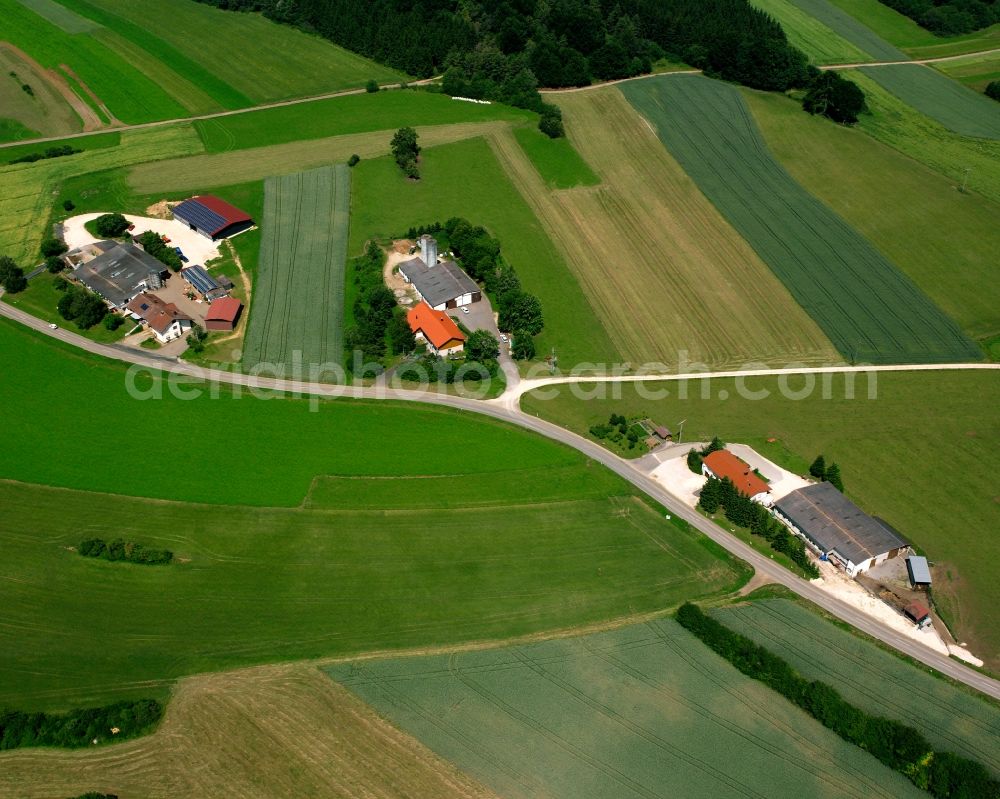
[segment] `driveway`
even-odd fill
[[[126,214],[125,218],[136,227],[133,233],[138,234],[150,230],[167,236],[170,240],[170,246],[180,247],[188,259],[188,263],[204,265],[208,260],[219,257],[218,244],[192,230],[186,225],[176,220],[166,220]],[[84,224],[100,216],[104,213],[79,214],[64,221],[64,240],[71,250],[98,240],[85,229]]]
[[[479,302],[464,306],[470,313],[465,313],[462,308],[448,309],[447,314],[470,331],[486,330],[496,337],[500,344],[499,364],[504,374],[508,386],[516,384],[520,378],[518,369],[510,355],[510,340],[506,343],[500,340],[500,335],[490,301],[484,293]]]

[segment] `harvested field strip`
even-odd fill
[[[830,343],[762,262],[703,196],[666,152],[645,123],[614,88],[559,96],[572,143],[603,181],[599,187],[556,192],[546,188],[510,134],[492,137],[494,150],[584,288],[598,316],[625,360],[637,363],[656,361],[673,364],[685,358],[715,366],[735,366],[750,360],[821,362],[837,356]]]
[[[672,523],[636,497],[620,496],[493,508],[329,510],[259,508],[179,503],[0,482],[0,544],[4,552],[4,624],[0,629],[0,706],[50,709],[143,696],[163,696],[172,681],[185,675],[273,662],[493,640],[585,625],[676,606],[689,597],[705,598],[737,589],[748,577],[747,570],[695,532]],[[174,552],[178,562],[163,568],[137,568],[79,556],[73,549],[85,538],[111,532]],[[406,437],[405,423],[378,427],[374,435]],[[501,469],[494,468],[496,480],[509,479]]]
[[[963,136],[996,140],[1000,138],[1000,103],[996,102],[927,66],[917,65],[890,65],[881,67],[862,68],[860,71],[907,104],[938,122],[948,129]]]
[[[700,76],[676,76],[667,80],[651,79],[622,84],[622,91],[655,124],[662,140],[701,189],[754,248],[848,361],[877,363],[981,360],[979,349],[908,279],[855,230],[801,187],[771,156],[737,88]]]
[[[60,182],[72,176],[144,162],[159,158],[186,155],[200,151],[202,145],[190,125],[179,125],[154,129],[122,132],[119,146],[88,150],[79,154],[27,164],[0,166],[0,251],[26,265],[36,258],[40,242],[45,235],[52,197]]]
[[[920,729],[938,749],[954,752],[976,760],[1000,775],[1000,715],[996,706],[927,673],[860,637],[821,620],[814,613],[789,600],[763,600],[712,611],[719,620],[784,658],[807,679],[818,679],[836,687],[847,700],[876,714],[896,719]]]
[[[829,27],[798,6],[791,0],[752,0],[752,5],[767,13],[778,21],[788,37],[790,43],[805,53],[813,63],[820,64],[856,63],[873,60],[873,57],[835,32]]]
[[[267,363],[275,373],[290,375],[296,362],[304,366],[306,376],[315,367],[341,363],[343,359],[343,317],[344,281],[350,213],[350,171],[345,164],[269,179],[266,183],[260,259],[243,360],[248,369]]]
[[[875,59],[881,61],[907,60],[908,56],[851,15],[828,0],[788,0],[801,10],[826,26],[836,34]]]
[[[920,793],[861,750],[847,744],[760,685],[739,674],[671,620],[663,619],[603,633],[489,651],[349,663],[328,667],[328,673],[410,735],[508,799],[524,797],[689,797],[910,797]]]
[[[949,178],[956,189],[962,185],[1000,203],[1000,142],[990,139],[973,139],[958,135],[903,101],[860,71],[851,71],[846,76],[858,83],[864,91],[871,114],[861,116],[858,126],[878,140],[927,165]]]
[[[167,708],[165,720],[152,736],[92,751],[24,750],[0,753],[0,796],[33,799],[78,795],[96,788],[119,795],[166,799],[184,796],[204,796],[216,799],[269,799],[294,796],[324,799],[351,799],[361,795],[375,799],[496,799],[495,795],[377,716],[370,708],[317,670],[306,666],[276,666],[186,679],[178,685]]]
[[[58,27],[66,33],[71,34],[87,33],[102,27],[99,23],[78,14],[54,0],[17,0],[24,6]]]
[[[387,152],[394,130],[374,131],[287,143],[231,152],[205,154],[187,158],[166,160],[137,165],[130,173],[129,184],[140,194],[189,190],[225,183],[242,182],[301,171],[337,162],[345,162],[353,153],[365,158],[382,156]],[[421,147],[427,147],[479,136],[506,126],[507,122],[474,122],[445,125],[417,127]]]

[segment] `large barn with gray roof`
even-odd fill
[[[844,568],[848,575],[852,577],[907,550],[909,544],[885,523],[867,514],[827,481],[792,491],[773,505],[774,514],[794,532],[805,539],[812,549]]]
[[[480,287],[453,261],[438,261],[436,240],[425,234],[419,239],[421,255],[399,265],[399,270],[404,279],[414,287],[420,299],[436,311],[461,307],[480,301],[482,297]]]

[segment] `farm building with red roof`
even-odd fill
[[[722,480],[728,478],[734,485],[738,491],[753,500],[765,505],[771,505],[770,487],[767,482],[757,475],[748,464],[728,450],[722,449],[710,453],[703,458],[702,469],[703,474]]]
[[[186,224],[193,230],[213,240],[228,238],[253,226],[253,220],[249,215],[227,202],[213,195],[201,195],[184,201],[172,209],[174,218]]]
[[[426,302],[421,302],[408,311],[407,320],[414,334],[417,338],[426,342],[431,350],[440,356],[460,351],[464,348],[465,336],[451,318],[446,313],[432,309]]]
[[[223,297],[212,302],[205,317],[205,330],[230,331],[234,329],[239,318],[243,307],[239,301],[231,297]]]

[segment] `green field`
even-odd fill
[[[953,61],[941,62],[934,65],[938,70],[979,92],[983,92],[988,83],[993,81],[1000,80],[1000,51],[987,55],[971,56]]]
[[[671,620],[661,619],[608,632],[496,650],[348,663],[327,668],[329,674],[391,721],[507,799],[542,796],[557,799],[623,799],[674,796],[711,799],[726,797],[905,797],[922,795],[902,776],[891,772],[866,753],[847,743],[760,684],[742,675]]]
[[[393,129],[404,126],[437,125],[500,120],[518,122],[536,120],[536,115],[531,112],[497,104],[488,106],[454,101],[446,95],[419,90],[409,90],[353,95],[240,114],[214,119],[197,121],[195,125],[207,151],[211,153],[280,144],[302,140]]]
[[[994,140],[966,138],[953,132],[907,104],[859,71],[850,71],[847,76],[858,83],[864,91],[871,114],[862,115],[857,126],[878,140],[927,165],[949,178],[956,188],[965,184],[969,190],[980,193],[996,202],[1000,202],[1000,144]]]
[[[17,0],[24,6],[55,25],[68,34],[86,33],[99,28],[99,24],[75,13],[64,5],[52,0]]]
[[[713,435],[754,446],[761,454],[801,475],[818,452],[841,465],[847,494],[864,509],[887,520],[936,564],[934,600],[960,642],[964,642],[995,671],[1000,671],[1000,629],[995,622],[995,608],[1000,601],[997,565],[1000,560],[1000,538],[991,533],[1000,528],[1000,506],[993,474],[981,467],[1000,445],[1000,419],[985,410],[1000,405],[1000,385],[995,372],[944,372],[940,373],[880,373],[876,379],[877,399],[868,400],[868,377],[856,378],[856,399],[846,399],[844,377],[786,379],[789,393],[814,385],[806,399],[789,399],[781,394],[782,378],[747,378],[743,389],[733,380],[695,381],[687,385],[685,398],[678,384],[622,386],[622,399],[576,400],[565,390],[548,402],[529,394],[522,400],[523,409],[585,435],[591,425],[606,421],[610,412],[667,420],[686,420],[685,441],[709,441]],[[767,390],[764,398],[750,399],[746,391]],[[654,392],[662,387],[670,390],[667,398]],[[829,399],[823,399],[824,385],[830,385]]]
[[[121,132],[108,132],[106,133],[97,133],[87,136],[76,137],[54,143],[59,146],[65,144],[77,149],[84,151],[103,149],[121,144]],[[0,149],[0,164],[6,165],[9,161],[30,154],[43,153],[46,148],[53,146],[52,142],[51,143],[21,144]]]
[[[566,189],[581,186],[591,186],[599,184],[600,180],[590,167],[580,156],[566,137],[552,139],[533,127],[526,126],[514,128],[514,136],[548,187],[556,189]]]
[[[976,193],[959,193],[952,181],[871,138],[861,130],[833,124],[822,118],[803,115],[799,103],[776,94],[745,90],[743,94],[771,152],[802,186],[842,216],[904,272],[974,339],[1000,332],[1000,287],[996,287],[996,253],[1000,251],[1000,205]]]
[[[656,127],[661,140],[732,225],[743,235],[840,351],[851,363],[931,362],[982,358],[978,348],[901,272],[855,230],[803,188],[774,160],[737,89],[701,76],[676,76],[666,79],[639,80],[621,85],[626,96]]]
[[[243,359],[245,369],[265,369],[264,374],[298,376],[308,379],[331,379],[326,370],[343,362],[344,276],[350,220],[350,169],[342,164],[266,180],[260,259]]]
[[[1000,139],[1000,104],[993,100],[928,67],[917,65],[891,65],[889,66],[861,68],[861,72],[919,112],[935,120],[948,129],[963,136],[995,140]]]
[[[858,46],[852,43],[804,9],[799,7],[794,0],[753,0],[752,4],[778,21],[793,46],[803,51],[813,63],[821,65],[828,64],[855,63],[873,60],[871,56]]]
[[[583,361],[616,362],[619,355],[568,267],[527,205],[502,169],[485,141],[480,138],[429,148],[421,153],[421,181],[408,181],[389,157],[363,161],[355,167],[352,194],[350,253],[359,253],[367,239],[403,236],[408,228],[460,216],[485,227],[500,240],[503,256],[515,269],[525,289],[541,299],[546,327],[535,340],[539,354],[546,354],[554,347],[561,362],[575,364]]]
[[[1000,774],[1000,715],[996,706],[916,667],[874,644],[831,623],[820,621],[815,614],[795,602],[783,599],[756,601],[715,610],[712,614],[722,623],[755,641],[786,660],[807,679],[820,680],[835,686],[846,700],[874,714],[896,719],[919,729],[938,750],[954,752],[981,763]]]
[[[8,142],[34,138],[40,135],[39,132],[28,128],[18,120],[7,118],[0,118],[0,142]]]
[[[881,36],[873,29],[842,9],[839,4],[828,0],[787,0],[802,12],[826,26],[837,35],[875,60],[884,61],[907,60],[907,55]],[[846,63],[854,59],[845,59]]]

